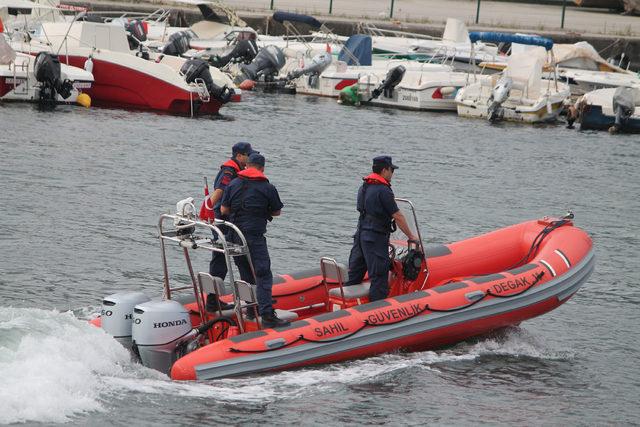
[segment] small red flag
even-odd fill
[[[200,220],[208,222],[213,222],[215,216],[213,206],[210,207],[211,201],[210,203],[208,184],[205,177],[205,184],[204,191],[205,197],[201,206],[199,216]]]

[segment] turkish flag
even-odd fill
[[[210,207],[210,203],[208,184],[205,178],[205,184],[204,191],[205,197],[201,206],[199,216],[200,220],[207,222],[213,222],[215,216],[213,206]]]

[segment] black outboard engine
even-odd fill
[[[385,78],[382,82],[377,88],[373,90],[372,95],[372,99],[377,98],[382,94],[388,98],[392,97],[394,89],[402,80],[406,71],[406,67],[399,65],[389,70]]]
[[[265,81],[273,81],[275,76],[276,76],[285,63],[285,56],[281,49],[274,45],[270,45],[260,50],[253,61],[247,65],[243,65],[240,67],[242,72],[241,76],[237,76],[242,80],[247,79],[256,81],[261,78]]]
[[[181,67],[180,72],[184,75],[186,83],[194,83],[197,79],[201,79],[205,84],[210,95],[214,98],[223,103],[229,102],[233,94],[232,90],[225,85],[221,87],[214,83],[209,68],[209,64],[201,59],[195,58],[186,61]]]
[[[634,96],[633,89],[625,87],[618,87],[614,92],[612,105],[615,116],[615,124],[609,128],[609,132],[616,133],[623,129],[629,118],[634,114],[635,108]]]
[[[255,40],[239,40],[234,47],[221,55],[216,55],[210,58],[209,62],[213,67],[221,68],[231,62],[237,63],[250,64],[253,59],[255,58],[258,53],[258,48]]]
[[[191,34],[186,31],[181,31],[175,33],[170,36],[168,41],[162,50],[163,54],[175,56],[180,56],[189,50],[190,46]]]
[[[72,83],[67,79],[61,80],[61,66],[57,55],[41,52],[36,57],[34,67],[34,73],[37,81],[41,83],[39,95],[39,103],[41,107],[47,107],[51,108],[55,106],[56,102],[56,95],[58,94],[64,99],[69,98],[73,89]]]
[[[141,43],[147,40],[147,34],[144,26],[142,20],[133,20],[125,24],[125,29],[127,33],[127,39],[131,50],[137,49]]]

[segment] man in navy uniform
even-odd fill
[[[389,240],[394,222],[410,240],[417,241],[417,237],[412,233],[403,214],[397,206],[390,183],[394,172],[398,167],[393,164],[391,156],[378,156],[373,159],[372,173],[363,178],[364,182],[358,191],[357,200],[357,209],[360,213],[357,230],[354,236],[354,241],[349,260],[349,279],[344,286],[356,285],[361,283],[367,271],[371,284],[369,292],[369,300],[373,301],[386,298],[388,294],[388,275],[391,264],[389,256]]]
[[[210,198],[210,205],[214,207],[214,213],[216,218],[225,219],[220,210],[220,206],[223,195],[225,189],[232,180],[237,177],[239,172],[245,168],[249,156],[253,153],[260,153],[257,151],[253,150],[251,144],[247,142],[238,142],[232,148],[232,157],[221,165],[220,169],[214,181],[214,190]],[[224,254],[214,253],[210,266],[210,275],[224,279],[227,273],[227,269]]]
[[[246,238],[251,258],[255,271],[255,281],[259,315],[265,328],[288,325],[288,322],[278,318],[273,308],[272,293],[273,278],[271,270],[270,260],[265,235],[267,222],[280,215],[283,204],[280,199],[277,189],[270,183],[264,173],[265,157],[258,153],[253,153],[248,158],[246,169],[239,172],[237,177],[229,184],[224,193],[221,205],[221,213],[228,216],[230,221],[236,225]],[[242,280],[253,283],[254,279],[248,262],[245,257],[236,257],[235,261],[240,273]]]
[[[232,157],[220,166],[220,169],[214,181],[214,190],[210,197],[210,206],[213,206],[215,218],[221,219],[225,219],[220,210],[220,205],[225,189],[233,179],[237,177],[239,172],[245,168],[249,155],[260,152],[253,150],[251,144],[247,142],[239,142],[232,146]],[[225,254],[218,252],[213,252],[209,267],[209,273],[215,277],[219,277],[224,280],[227,273],[227,268]],[[207,310],[216,312],[219,304],[223,310],[230,309],[233,305],[222,302],[217,299],[214,294],[209,294],[207,298]]]

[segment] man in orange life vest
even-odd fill
[[[221,165],[220,169],[214,181],[214,190],[210,197],[210,205],[214,207],[214,213],[216,218],[221,219],[226,219],[220,212],[221,201],[226,188],[233,179],[237,177],[239,172],[245,168],[249,156],[253,153],[258,153],[258,151],[253,150],[251,144],[247,142],[239,142],[232,146],[232,157]],[[218,252],[214,252],[210,261],[209,272],[212,276],[224,279],[227,273],[227,268],[225,255]],[[217,307],[216,302],[220,304],[223,310],[232,308],[232,305],[221,302],[213,295],[209,295],[207,299],[208,307],[209,311],[216,311]]]
[[[238,173],[238,177],[231,182],[225,190],[221,204],[221,211],[223,215],[228,215],[230,220],[241,230],[247,241],[251,258],[255,271],[255,281],[259,315],[265,328],[288,325],[288,322],[278,318],[273,308],[272,294],[273,276],[271,270],[270,260],[265,235],[267,222],[280,215],[283,204],[280,199],[277,189],[270,183],[264,173],[265,158],[260,154],[254,153],[249,156],[246,169]],[[249,263],[245,257],[235,257],[234,260],[243,280],[254,284],[254,279]]]
[[[394,172],[398,167],[393,164],[391,156],[378,156],[373,159],[372,173],[363,178],[364,182],[358,191],[357,200],[357,209],[360,213],[357,230],[354,236],[354,241],[349,260],[349,279],[344,286],[356,285],[361,283],[366,272],[368,272],[371,284],[369,292],[369,300],[373,301],[386,298],[388,294],[388,275],[391,264],[389,256],[389,240],[394,222],[410,240],[417,241],[416,237],[411,231],[403,214],[397,206],[390,183]]]

